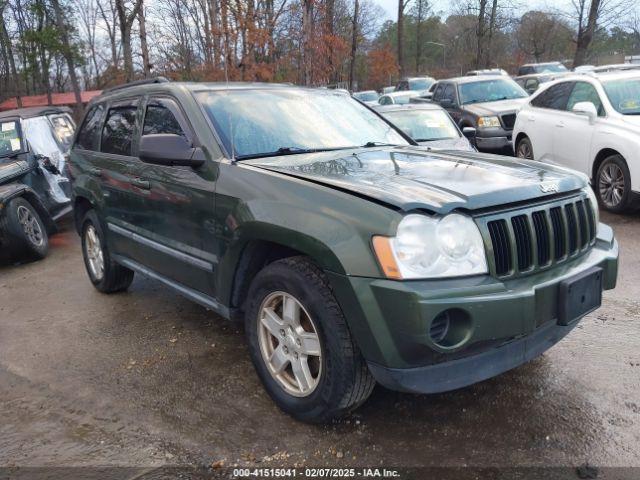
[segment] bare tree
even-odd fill
[[[97,4],[99,12],[105,26],[109,41],[111,53],[111,63],[114,69],[119,69],[119,52],[117,42],[117,33],[119,29],[118,13],[115,4],[115,0],[108,0],[107,10],[104,6],[106,0],[99,0]]]
[[[20,77],[17,70],[11,41],[9,36],[4,18],[4,12],[8,2],[8,0],[0,1],[0,40],[2,40],[3,49],[2,50],[5,56],[4,60],[5,64],[9,65],[10,71],[13,78],[16,99],[18,107],[22,107],[21,90],[21,86]]]
[[[151,73],[151,66],[147,41],[146,23],[145,12],[143,1],[141,1],[141,5],[138,13],[139,31],[140,45],[142,54],[142,58],[143,72],[145,78],[149,77]]]
[[[132,27],[135,20],[142,6],[143,0],[134,0],[134,4],[130,10],[127,9],[126,0],[115,0],[116,10],[117,10],[120,30],[123,53],[125,75],[125,79],[128,83],[133,80],[134,74],[133,58],[131,37]]]
[[[76,109],[79,116],[83,113],[83,106],[80,85],[76,74],[74,54],[69,39],[69,28],[65,23],[63,10],[58,0],[51,0],[52,5],[55,13],[57,27],[59,31],[60,39],[63,49],[63,53],[68,67],[70,79],[76,103]]]
[[[397,32],[397,54],[399,69],[400,76],[403,76],[405,72],[404,59],[404,17],[406,8],[410,0],[398,0]]]
[[[354,74],[357,48],[358,32],[359,0],[354,0],[354,11],[352,25],[352,38],[351,51],[349,77],[349,90],[353,90],[354,84]]]

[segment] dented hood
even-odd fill
[[[382,148],[337,151],[247,160],[242,163],[297,177],[330,186],[394,206],[402,210],[426,209],[443,214],[456,208],[477,209],[530,200],[583,188],[588,184],[585,176],[574,171],[546,164],[509,157],[471,152],[437,151],[420,150],[414,147],[386,147]]]

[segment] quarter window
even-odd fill
[[[127,105],[125,106],[115,106],[109,109],[108,116],[102,131],[101,152],[130,156],[135,129],[137,106],[133,105]]]
[[[552,86],[543,92],[531,101],[531,105],[535,107],[559,110],[565,110],[567,105],[568,99],[573,87],[574,82],[564,82]]]
[[[598,116],[604,116],[605,114],[601,99],[594,86],[586,82],[576,82],[567,103],[567,110],[571,111],[576,104],[582,102],[589,102],[593,104],[598,112]]]
[[[93,151],[97,150],[98,138],[99,137],[101,121],[104,110],[103,105],[96,105],[87,114],[83,124],[78,134],[76,141],[76,146],[81,149]]]

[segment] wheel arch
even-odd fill
[[[606,158],[614,155],[618,155],[626,162],[625,157],[618,151],[612,148],[607,147],[600,150],[595,157],[593,163],[591,171],[591,176],[592,182],[596,183],[596,177],[600,166]]]
[[[12,200],[16,198],[24,198],[35,210],[44,224],[48,234],[54,233],[57,229],[57,228],[53,219],[35,191],[26,185],[22,184],[11,184],[1,190],[0,191],[0,205],[7,204]]]
[[[74,199],[73,207],[74,223],[76,230],[79,234],[81,233],[82,221],[89,210],[95,208],[93,203],[86,197],[81,195],[82,196],[76,196]]]
[[[525,133],[523,132],[519,132],[516,137],[514,145],[514,149],[517,149],[519,142],[525,138],[527,138],[531,141],[529,136]]]

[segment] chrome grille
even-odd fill
[[[488,214],[476,218],[486,240],[490,271],[495,276],[507,278],[544,269],[584,253],[595,243],[596,231],[594,211],[589,199],[581,196],[504,213]]]

